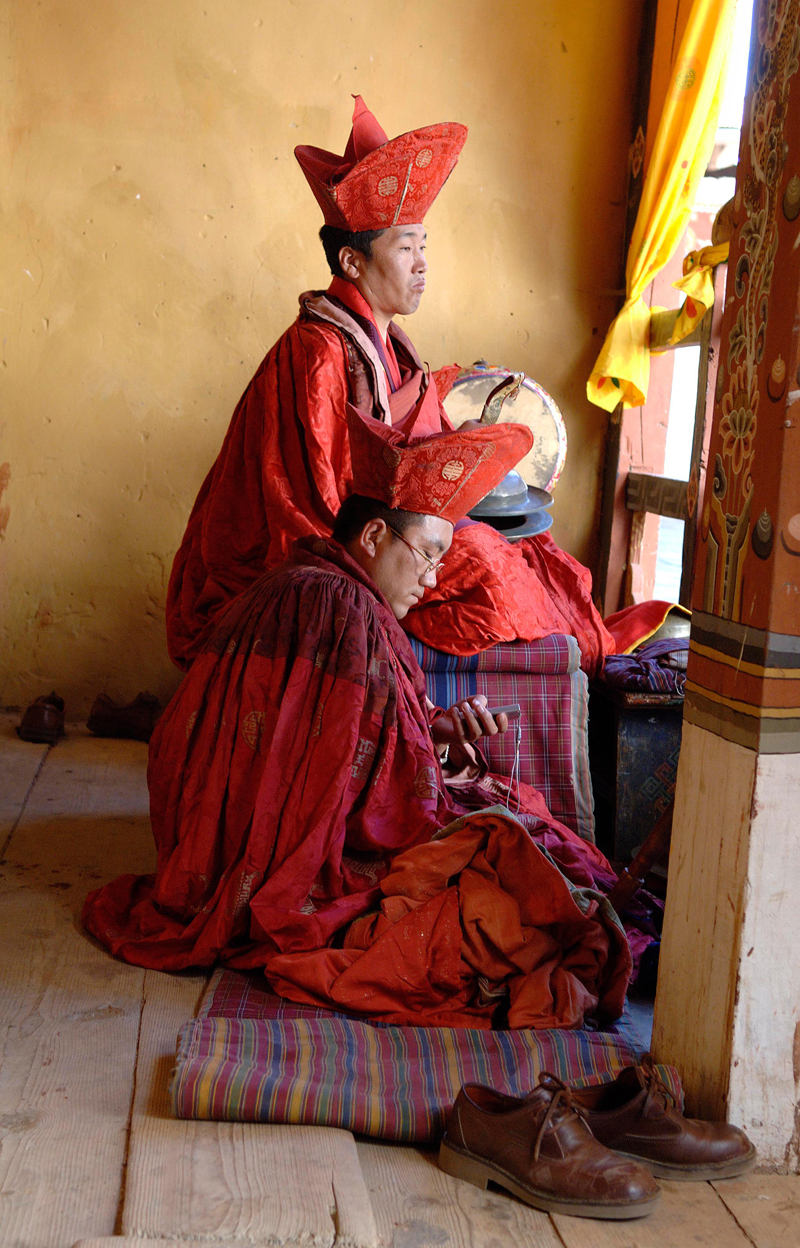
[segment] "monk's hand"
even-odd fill
[[[436,745],[441,747],[454,746],[476,741],[485,736],[490,736],[505,732],[509,724],[506,714],[499,714],[496,719],[489,714],[487,708],[487,698],[483,695],[475,695],[456,704],[435,720],[431,727],[431,734]]]

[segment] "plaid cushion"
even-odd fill
[[[481,692],[493,706],[518,702],[522,709],[521,780],[540,791],[554,817],[588,840],[594,841],[594,810],[588,760],[588,680],[580,668],[580,654],[577,642],[572,636],[553,635],[535,642],[498,644],[478,655],[463,657],[447,655],[409,638],[426,680],[428,696],[438,706],[447,707],[460,700]],[[514,759],[514,738],[512,732],[480,742],[490,767],[498,775],[509,777]]]
[[[554,634],[532,642],[499,643],[473,656],[454,656],[433,649],[409,635],[409,639],[423,672],[462,671],[509,671],[541,675],[570,673],[580,669],[580,650],[576,639],[567,635]]]
[[[476,1081],[516,1095],[524,1095],[536,1085],[540,1070],[548,1070],[572,1085],[610,1080],[635,1057],[620,1036],[586,1031],[485,1031],[469,1029],[377,1026],[329,1011],[284,1003],[264,989],[261,979],[225,971],[212,982],[201,1016],[182,1027],[170,1091],[175,1115],[184,1118],[335,1126],[380,1138],[420,1144],[438,1140],[461,1084]],[[680,1082],[673,1068],[659,1067],[660,1074],[680,1099]]]

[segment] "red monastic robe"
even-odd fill
[[[295,540],[308,535],[329,535],[341,502],[351,490],[352,476],[345,413],[348,400],[364,414],[421,437],[451,427],[432,382],[407,336],[392,324],[387,342],[381,340],[369,307],[352,284],[335,278],[326,294],[303,294],[299,318],[269,352],[238,404],[219,455],[199,493],[173,567],[167,599],[167,630],[170,655],[186,670],[211,633],[221,610],[257,577],[286,558]],[[558,631],[578,638],[585,668],[591,675],[614,644],[592,602],[590,573],[545,534],[512,545],[490,526],[468,522],[457,529],[437,586],[406,619],[405,628],[428,645],[452,654],[474,654],[500,641],[532,640]]]
[[[609,869],[601,853],[552,820],[540,799],[530,833],[500,806],[469,815],[448,794],[430,734],[424,681],[406,636],[377,588],[337,542],[302,540],[288,564],[262,577],[229,607],[155,729],[147,778],[158,858],[156,876],[124,876],[88,896],[83,915],[86,928],[116,955],[137,965],[166,970],[222,964],[260,968],[281,995],[395,1023],[489,1027],[499,998],[506,1002],[511,1027],[579,1026],[588,1012],[609,1019],[620,1015],[632,961],[624,933],[604,897],[590,886],[593,868]],[[553,861],[561,846],[578,867],[576,887]]]

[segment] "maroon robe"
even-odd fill
[[[334,541],[301,541],[289,563],[261,578],[231,605],[159,722],[152,741],[148,777],[158,861],[155,877],[124,876],[88,896],[83,922],[113,953],[135,964],[167,970],[221,963],[261,968],[280,994],[392,1022],[489,1026],[498,999],[503,999],[511,1026],[577,1026],[588,1012],[612,1019],[621,1013],[631,962],[623,931],[604,897],[591,888],[573,886],[536,840],[536,829],[574,846],[581,842],[543,811],[533,836],[500,807],[467,815],[447,793],[430,733],[423,678],[407,639],[387,604],[363,570]],[[588,846],[582,860],[604,859]]]

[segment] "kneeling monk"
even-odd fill
[[[199,493],[172,570],[167,601],[167,633],[170,656],[186,670],[209,637],[224,606],[265,571],[285,559],[297,537],[330,534],[341,502],[354,489],[346,417],[348,401],[368,419],[417,437],[452,429],[434,383],[409,339],[391,318],[414,313],[420,304],[426,281],[424,216],[455,165],[466,137],[466,128],[451,122],[430,126],[390,140],[358,96],[350,139],[343,157],[305,146],[295,152],[326,219],[320,234],[334,279],[327,290],[300,295],[300,316],[268,353],[238,404],[220,452]],[[511,544],[492,527],[466,521],[455,534],[446,568],[424,603],[412,610],[405,627],[423,642],[451,654],[474,654],[502,641],[531,640],[555,633],[574,634],[580,645],[584,669],[592,675],[614,644],[591,600],[591,575],[546,534]]]
[[[540,798],[532,834],[501,805],[469,814],[447,793],[439,753],[469,737],[507,727],[481,708],[447,711],[431,722],[423,678],[399,621],[432,585],[451,544],[454,522],[516,463],[530,445],[529,431],[514,424],[407,441],[397,432],[350,411],[349,416],[356,494],[343,504],[331,539],[301,538],[287,563],[262,577],[229,607],[163,716],[152,739],[148,777],[158,861],[156,876],[124,876],[88,896],[83,915],[85,926],[116,955],[135,964],[166,970],[220,963],[243,968],[259,967],[282,996],[393,1023],[489,1027],[497,1016],[513,1027],[574,1027],[589,1013],[607,1019],[620,1015],[632,960],[622,927],[601,892],[571,883],[539,840],[579,840],[550,818]]]

